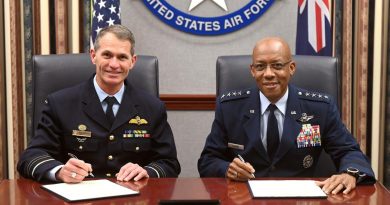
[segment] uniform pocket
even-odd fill
[[[122,147],[124,151],[138,152],[142,152],[149,151],[151,146],[150,143],[151,145],[150,139],[140,138],[130,138],[132,139],[127,139],[123,140]]]
[[[69,150],[74,150],[80,152],[93,152],[98,150],[98,144],[97,140],[89,138],[74,137],[72,136],[73,137],[68,137],[65,141],[66,148]]]

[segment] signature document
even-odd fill
[[[59,196],[65,200],[69,202],[85,200],[106,198],[115,197],[134,195],[139,194],[139,192],[132,190],[105,179],[100,180],[93,180],[83,181],[79,183],[75,184],[60,183],[56,184],[44,185],[41,186],[42,188]]]
[[[320,187],[316,185],[314,180],[250,180],[248,182],[250,189],[253,198],[326,198],[327,196]]]

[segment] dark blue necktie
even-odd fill
[[[107,97],[106,97],[104,101],[106,101],[107,105],[106,115],[107,119],[110,124],[111,125],[112,125],[115,119],[115,116],[113,112],[113,106],[117,101],[115,97],[111,97],[109,96]]]
[[[267,148],[268,154],[271,160],[272,160],[278,148],[279,144],[279,135],[277,119],[276,118],[274,112],[277,108],[274,104],[270,104],[268,108],[269,112],[267,128]]]

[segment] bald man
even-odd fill
[[[259,40],[253,49],[252,62],[250,66],[250,71],[258,87],[227,92],[218,97],[216,104],[215,118],[198,163],[198,170],[201,177],[225,177],[233,180],[244,181],[256,177],[312,177],[322,149],[326,150],[330,155],[338,168],[339,174],[334,175],[323,181],[317,183],[327,194],[348,193],[359,183],[371,184],[375,182],[374,174],[366,157],[361,151],[355,139],[342,123],[335,101],[326,94],[309,91],[294,86],[289,83],[296,70],[296,65],[292,57],[289,46],[283,39],[272,37]]]

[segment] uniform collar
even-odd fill
[[[103,91],[98,84],[96,79],[96,75],[95,74],[93,81],[94,87],[99,99],[101,103],[104,101],[107,96],[111,96],[110,95]],[[122,98],[123,98],[124,90],[125,87],[123,83],[119,91],[112,96],[115,97],[118,103],[121,104]]]
[[[289,88],[287,86],[287,89],[285,93],[280,100],[275,103],[275,104],[279,111],[285,116],[287,103],[288,96],[289,92]],[[261,115],[263,115],[265,111],[266,111],[268,107],[271,103],[268,99],[269,98],[265,97],[263,93],[259,90],[260,104]]]

